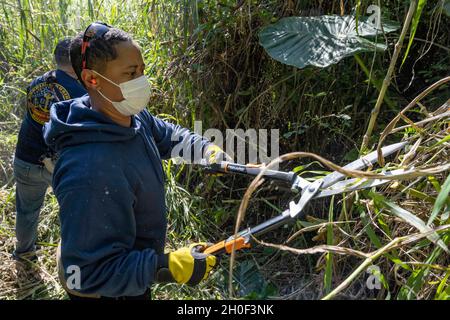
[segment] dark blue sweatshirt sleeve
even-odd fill
[[[133,208],[134,196],[130,187],[117,168],[116,174],[111,174],[111,169],[104,171],[101,160],[96,164],[91,161],[89,167],[80,164],[80,158],[76,159],[72,153],[63,155],[65,161],[59,162],[55,171],[54,182],[55,191],[60,207],[60,217],[62,238],[61,249],[62,264],[66,272],[70,266],[76,266],[80,268],[81,274],[81,288],[76,290],[81,293],[88,294],[94,293],[109,297],[128,296],[143,294],[153,281],[157,262],[157,255],[153,249],[133,250],[134,242],[136,238],[136,225]],[[66,273],[66,279],[72,274]],[[72,152],[77,152],[75,147]]]
[[[151,128],[152,134],[162,159],[169,159],[178,156],[182,157],[187,160],[201,160],[205,146],[211,143],[205,138],[200,135],[193,132],[186,128],[181,127],[180,125],[176,125],[153,116],[145,110],[145,111],[141,113],[143,115],[143,119]]]

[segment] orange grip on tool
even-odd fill
[[[246,239],[243,237],[239,237],[239,238],[229,241],[222,241],[211,246],[206,249],[205,249],[203,253],[208,254],[215,254],[223,250],[224,251],[229,254],[231,253],[233,248],[233,244],[234,244],[234,248],[236,251],[244,248],[249,248],[251,247],[250,243],[246,243]]]

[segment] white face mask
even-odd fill
[[[151,86],[149,81],[147,77],[143,75],[137,78],[120,84],[119,85],[110,80],[94,70],[92,70],[103,78],[121,89],[124,100],[118,102],[112,101],[106,97],[99,91],[98,91],[102,97],[108,101],[122,114],[126,116],[129,116],[137,114],[146,108],[149,102],[151,94]]]

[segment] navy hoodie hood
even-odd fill
[[[65,147],[93,142],[108,142],[125,141],[133,138],[139,129],[139,123],[136,123],[135,118],[132,116],[132,124],[130,128],[123,127],[118,125],[105,115],[90,108],[90,99],[88,94],[80,98],[61,102],[54,104],[50,111],[50,116],[51,122],[47,122],[44,127],[44,137],[47,144],[53,149],[58,151]]]

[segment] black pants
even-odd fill
[[[150,289],[146,289],[148,290],[142,295],[136,296],[129,296],[117,297],[113,298],[111,297],[107,297],[93,298],[76,296],[69,293],[68,294],[69,298],[74,301],[85,300],[94,300],[92,301],[99,300],[151,300],[151,293]]]

